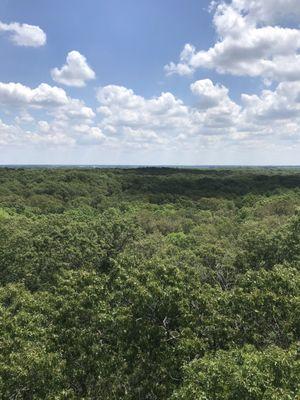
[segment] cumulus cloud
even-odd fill
[[[222,85],[214,85],[210,79],[205,79],[203,80],[199,80],[191,84],[191,89],[192,93],[199,97],[199,101],[198,103],[201,108],[209,108],[214,107],[221,103],[221,102],[228,101],[228,94],[229,90]]]
[[[300,120],[300,82],[281,82],[274,91],[264,89],[260,95],[252,95],[242,94],[242,100],[244,107],[244,113],[248,121],[256,121],[261,124],[267,124],[282,120],[282,121],[291,120],[299,122]]]
[[[46,35],[44,31],[38,26],[33,25],[16,23],[17,22],[7,24],[0,21],[0,32],[8,32],[10,39],[15,45],[19,46],[38,47],[46,45]]]
[[[232,2],[234,8],[235,8],[241,12],[248,12],[248,17],[257,21],[273,23],[291,20],[294,20],[300,17],[300,4],[298,0],[234,0]]]
[[[52,69],[51,74],[53,80],[57,82],[68,86],[81,87],[85,86],[86,82],[90,80],[95,79],[95,73],[88,64],[86,58],[81,54],[77,51],[72,51],[68,53],[65,66],[64,64],[61,69],[56,68]]]
[[[114,132],[122,139],[126,139],[133,144],[142,141],[145,137],[149,143],[159,143],[163,140],[168,140],[185,130],[191,129],[190,112],[188,107],[180,100],[176,98],[170,93],[163,93],[157,97],[149,99],[137,95],[130,89],[121,86],[109,85],[99,89],[97,96],[100,106],[98,110],[101,120],[100,126],[104,133],[109,133]]]
[[[21,115],[18,121],[29,122],[24,120],[24,116],[28,115],[25,110],[28,108],[44,109],[49,114],[54,115],[58,119],[64,120],[71,119],[77,120],[80,119],[92,120],[95,116],[94,112],[91,108],[86,106],[84,102],[78,99],[74,99],[68,96],[64,90],[55,86],[51,86],[45,83],[40,84],[38,87],[33,89],[20,83],[6,83],[0,82],[0,104],[2,104],[3,108],[11,108],[16,107],[21,109]]]
[[[51,115],[55,116],[56,119],[63,120],[83,120],[92,121],[95,116],[95,112],[91,108],[86,106],[84,102],[78,99],[68,98],[68,102],[60,107],[50,110]]]
[[[22,130],[19,126],[6,124],[0,118],[0,146],[12,144],[19,144],[22,138]]]
[[[92,126],[85,124],[80,124],[75,126],[74,127],[74,131],[77,138],[77,143],[81,145],[97,145],[101,144],[107,140],[107,137],[105,136],[100,128],[96,126]]]
[[[34,121],[34,118],[32,116],[29,112],[25,110],[21,110],[21,112],[15,117],[15,121],[17,125],[28,124]]]
[[[43,83],[36,88],[32,89],[20,83],[13,83],[15,82],[6,83],[0,82],[0,104],[8,106],[59,106],[68,103],[68,98],[64,90],[60,88]]]
[[[71,145],[76,144],[79,138],[74,134],[76,126],[80,124],[92,125],[96,115],[94,111],[81,100],[69,97],[63,89],[43,83],[35,88],[31,88],[20,83],[6,83],[0,82],[0,99],[1,111],[6,115],[15,114],[15,125],[8,125],[3,123],[0,127],[0,141],[2,145],[11,143],[20,144],[24,143],[45,144],[52,144],[56,145],[65,144]],[[93,131],[93,137],[95,138],[95,131]],[[41,115],[44,119],[38,119]]]
[[[218,38],[217,42],[210,49],[197,51],[193,45],[187,43],[180,55],[179,63],[172,62],[164,67],[168,75],[174,74],[185,75],[191,74],[198,68],[214,69],[221,74],[229,74],[243,76],[261,77],[270,81],[293,80],[300,80],[300,30],[286,27],[269,25],[274,20],[282,20],[290,15],[292,11],[300,14],[299,2],[291,1],[270,1],[255,0],[251,1],[239,0],[233,0],[230,4],[222,2],[216,6],[213,21]]]
[[[185,104],[171,93],[163,93],[157,97],[147,99],[136,94],[130,89],[121,86],[109,85],[99,89],[97,97],[100,104],[98,111],[100,118],[99,126],[105,135],[117,137],[122,146],[139,149],[160,148],[165,147],[178,150],[183,146],[194,147],[195,143],[212,142],[214,138],[228,137],[231,133],[240,116],[240,107],[230,99],[228,89],[207,79],[195,82],[191,86],[191,90],[195,97],[195,106],[191,107]]]
[[[275,90],[264,90],[258,95],[252,95],[242,94],[240,106],[231,99],[227,88],[208,79],[204,79],[191,83],[191,90],[195,97],[194,107],[187,105],[170,93],[163,93],[158,97],[147,99],[134,93],[131,89],[119,86],[109,85],[99,89],[97,98],[100,104],[98,111],[100,118],[99,126],[102,133],[108,137],[116,137],[120,146],[140,149],[157,148],[181,149],[190,146],[191,151],[195,146],[202,147],[213,146],[220,142],[225,146],[241,144],[250,147],[270,145],[273,141],[287,141],[291,139],[296,143],[300,140],[300,88],[299,83],[285,82],[279,84]]]
[[[131,89],[122,86],[108,85],[98,89],[97,96],[99,104],[97,114],[81,100],[69,98],[63,89],[58,92],[51,87],[46,87],[31,89],[20,84],[0,84],[0,95],[1,111],[10,110],[15,104],[17,115],[14,126],[2,120],[0,126],[0,145],[30,143],[38,145],[80,145],[97,146],[119,150],[143,150],[194,151],[198,148],[205,149],[240,145],[253,148],[269,145],[275,141],[293,143],[300,143],[300,82],[282,82],[273,90],[263,90],[258,94],[241,94],[241,106],[232,100],[228,89],[223,85],[215,83],[208,79],[204,79],[191,83],[190,88],[194,98],[193,106],[186,104],[170,92],[162,93],[158,97],[146,98],[137,94]]]

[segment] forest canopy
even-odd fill
[[[300,322],[300,170],[296,168],[221,168],[199,169],[159,168],[115,169],[83,168],[0,168],[0,399],[113,400],[292,400],[300,398],[300,353],[299,344]]]

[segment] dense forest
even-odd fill
[[[271,168],[195,169],[145,168],[130,169],[30,168],[0,168],[0,399],[53,400],[290,400],[300,399],[300,351],[299,344],[300,322],[300,170]]]

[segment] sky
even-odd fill
[[[300,0],[236,0],[218,1],[203,0],[45,0],[0,0],[0,164],[57,164],[168,165],[300,165]]]

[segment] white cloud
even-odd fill
[[[46,35],[44,31],[38,26],[30,25],[29,24],[11,23],[7,24],[0,21],[0,32],[7,32],[9,35],[11,40],[15,45],[19,46],[38,47],[46,45]]]
[[[20,127],[18,126],[13,125],[9,125],[5,123],[0,119],[0,146],[2,146],[12,144],[20,143],[20,138],[22,131]]]
[[[229,74],[243,76],[261,77],[266,80],[276,81],[287,80],[300,80],[300,30],[278,26],[265,25],[269,20],[267,14],[269,9],[273,9],[273,18],[288,16],[294,7],[300,12],[300,6],[291,0],[285,7],[285,2],[265,1],[259,0],[248,1],[240,0],[235,0],[230,4],[222,2],[217,5],[213,19],[218,38],[217,42],[209,49],[197,51],[194,46],[187,44],[181,53],[179,63],[171,63],[164,67],[168,75],[172,74],[187,75],[192,73],[199,68],[213,69],[222,74]]]
[[[2,139],[1,143],[13,143],[18,144],[27,142],[37,144],[65,144],[72,145],[77,143],[78,137],[74,134],[75,128],[78,124],[82,124],[91,125],[96,115],[92,109],[86,106],[82,100],[70,98],[63,89],[43,83],[36,88],[31,88],[19,83],[6,83],[0,82],[0,99],[1,111],[5,114],[9,115],[15,113],[15,126],[2,124],[0,134]],[[93,139],[97,136],[93,129]],[[39,118],[42,116],[43,119],[35,119],[35,115]]]
[[[283,121],[290,120],[299,123],[300,121],[300,82],[283,82],[278,85],[275,91],[265,90],[259,95],[252,95],[242,94],[242,100],[244,107],[244,113],[248,121],[256,121],[260,124],[271,124],[277,121]]]
[[[189,109],[181,100],[177,99],[170,93],[163,93],[158,97],[150,99],[146,99],[141,96],[136,95],[132,90],[124,87],[113,85],[109,85],[99,89],[97,96],[100,105],[98,112],[102,118],[100,126],[105,133],[113,131],[118,133],[120,137],[128,137],[132,141],[141,140],[142,136],[146,137],[151,141],[156,141],[158,137],[160,138],[174,135],[186,129],[190,129]],[[154,131],[157,135],[152,135]]]
[[[50,130],[50,126],[48,122],[43,120],[39,121],[38,122],[38,126],[41,132],[48,133]]]
[[[146,98],[125,87],[114,85],[110,85],[100,88],[97,93],[99,104],[97,115],[79,99],[72,99],[61,89],[54,97],[50,87],[31,89],[20,84],[0,84],[0,95],[1,111],[10,110],[14,104],[17,115],[14,125],[1,120],[0,129],[0,144],[23,144],[65,146],[87,145],[123,151],[159,151],[163,150],[179,152],[193,152],[197,149],[215,149],[240,146],[254,149],[281,143],[289,146],[300,142],[300,83],[284,82],[280,83],[275,90],[264,90],[258,95],[242,94],[240,106],[231,99],[227,88],[208,79],[193,82],[190,87],[194,97],[194,106],[189,106],[169,92],[153,98]],[[32,114],[27,114],[29,107]]]
[[[99,89],[97,98],[100,103],[98,110],[101,119],[99,126],[105,135],[117,137],[120,144],[124,147],[142,149],[165,148],[179,150],[182,146],[195,147],[203,143],[213,142],[212,138],[228,137],[235,128],[234,127],[240,115],[240,107],[229,98],[228,89],[221,85],[214,85],[209,79],[192,83],[191,90],[195,95],[196,103],[195,107],[190,107],[170,93],[163,93],[157,97],[148,99],[137,95],[131,90],[121,86],[109,85]]]
[[[208,79],[191,83],[191,90],[195,97],[195,107],[188,106],[170,93],[162,93],[159,97],[148,99],[137,95],[131,90],[124,87],[110,85],[98,90],[98,99],[101,105],[98,109],[101,119],[99,126],[104,134],[108,137],[113,136],[118,138],[119,146],[132,148],[145,149],[161,148],[176,149],[201,147],[205,148],[218,145],[229,146],[241,145],[253,148],[269,145],[277,141],[281,143],[292,140],[296,143],[300,141],[300,84],[289,82],[280,83],[275,90],[263,90],[259,96],[242,94],[242,106],[237,105],[230,97],[228,89],[222,85],[215,84]]]
[[[60,107],[52,110],[51,113],[56,119],[63,120],[85,120],[89,121],[93,120],[96,114],[94,112],[90,107],[87,107],[83,101],[76,99],[68,98],[68,102]]]
[[[89,145],[93,145],[101,144],[106,141],[107,137],[105,136],[100,128],[96,126],[92,126],[84,124],[74,126],[74,130],[77,135],[77,142],[78,144]]]
[[[300,4],[298,0],[232,0],[233,7],[237,9],[241,12],[247,12],[249,18],[262,22],[267,22],[271,23],[282,22],[290,20],[294,20],[300,17]]]
[[[95,73],[88,64],[85,57],[77,51],[72,51],[68,53],[65,66],[64,64],[61,69],[56,68],[52,69],[51,74],[53,80],[60,83],[68,86],[81,87],[85,86],[86,81],[90,80],[95,79]]]
[[[60,88],[50,86],[44,83],[40,84],[37,88],[33,89],[19,83],[12,83],[14,82],[6,83],[0,82],[0,104],[8,106],[58,106],[63,105],[68,103],[68,98],[64,90]]]
[[[203,80],[199,80],[191,84],[191,89],[192,93],[196,95],[199,99],[198,105],[202,108],[209,108],[217,106],[220,102],[228,100],[228,89],[221,85],[214,85],[210,79],[205,79]]]
[[[18,124],[16,125],[28,124],[34,121],[34,118],[25,110],[21,110],[20,114],[15,117],[15,122]]]
[[[43,83],[36,88],[33,89],[19,83],[6,83],[0,82],[0,104],[2,104],[3,108],[12,108],[16,107],[21,109],[21,114],[18,119],[19,122],[30,122],[29,120],[25,121],[24,116],[28,116],[26,108],[44,109],[49,114],[53,115],[57,119],[66,120],[71,119],[76,120],[80,119],[91,120],[95,117],[95,113],[91,108],[86,106],[83,101],[76,99],[70,98],[63,89]]]

